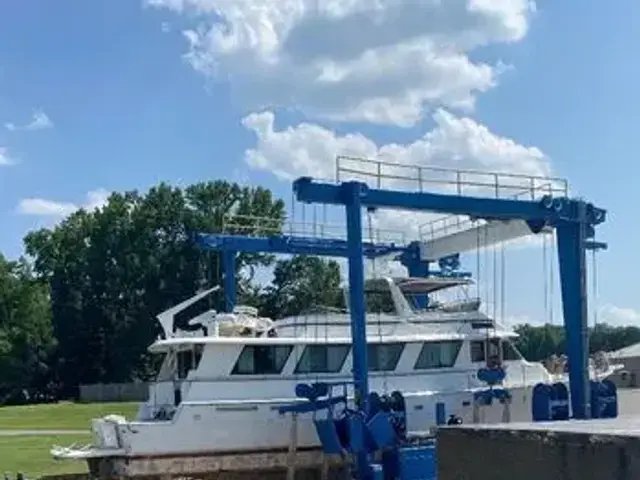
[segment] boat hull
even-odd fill
[[[112,445],[82,449],[58,449],[52,452],[55,457],[83,459],[103,457],[160,457],[168,455],[186,455],[235,453],[289,449],[292,442],[292,416],[278,413],[278,407],[287,402],[262,400],[235,402],[183,402],[171,421],[129,422],[117,418],[100,422],[100,428],[113,430],[107,436],[104,432],[93,432],[115,439]],[[512,400],[509,406],[509,418],[505,418],[505,407],[498,403],[474,411],[472,390],[447,393],[417,392],[404,394],[407,411],[407,427],[409,432],[425,432],[436,425],[436,403],[444,402],[447,415],[456,415],[466,423],[478,422],[493,423],[505,421],[528,421],[531,417],[531,400],[532,386],[511,388]],[[298,449],[316,449],[319,445],[312,414],[299,415],[296,421],[296,445]],[[318,413],[318,418],[327,414]]]

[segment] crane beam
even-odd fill
[[[518,219],[514,220],[497,220],[489,221],[483,224],[460,230],[445,235],[435,236],[431,239],[421,242],[420,251],[422,260],[431,261],[436,261],[442,258],[459,253],[464,253],[480,248],[492,247],[501,243],[528,237],[534,233],[526,221]],[[545,226],[539,233],[548,234],[552,233],[553,229]]]
[[[336,239],[326,239],[314,237],[308,237],[281,235],[265,237],[257,237],[233,235],[225,235],[200,233],[195,236],[200,248],[222,251],[286,254],[297,255],[309,255],[335,257],[347,257],[347,241]],[[379,243],[363,242],[363,248],[364,256],[368,258],[376,258],[396,253],[401,253],[408,247],[393,243]]]
[[[423,211],[456,215],[464,215],[474,218],[490,220],[502,219],[507,220],[517,219],[527,221],[536,233],[545,226],[556,226],[557,222],[570,221],[578,221],[579,216],[578,205],[581,201],[562,197],[543,196],[540,200],[523,200],[479,197],[434,193],[412,192],[369,188],[364,182],[345,182],[339,185],[322,182],[315,182],[309,177],[302,177],[293,182],[293,188],[298,200],[303,202],[342,205],[348,200],[351,191],[355,190],[363,207],[397,209]],[[606,211],[586,203],[585,219],[588,224],[596,225],[605,221]]]

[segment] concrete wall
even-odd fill
[[[88,403],[117,402],[141,402],[146,400],[148,395],[148,384],[143,382],[138,382],[134,383],[114,384],[102,384],[80,385],[80,401]]]
[[[438,480],[610,480],[640,480],[640,439],[636,437],[604,436],[603,435],[502,429],[478,429],[471,427],[439,429],[437,440],[438,470]]]

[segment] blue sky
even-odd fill
[[[631,0],[584,2],[579,10],[569,2],[500,2],[452,0],[441,4],[381,1],[375,12],[369,1],[327,2],[313,10],[306,6],[315,2],[248,0],[48,1],[24,0],[0,4],[0,216],[3,227],[0,250],[12,258],[22,253],[21,238],[31,228],[53,224],[75,207],[98,204],[111,190],[144,189],[162,180],[182,184],[219,177],[268,186],[289,199],[291,178],[303,174],[327,174],[337,153],[380,155],[403,162],[470,168],[494,168],[528,174],[551,173],[569,178],[573,191],[609,210],[609,221],[598,231],[611,249],[600,255],[598,304],[602,319],[640,323],[640,297],[635,293],[636,243],[640,230],[634,219],[635,179],[640,172],[635,156],[638,64],[632,58],[640,39],[637,23],[640,6]],[[514,317],[543,318],[540,247],[509,251],[508,277],[508,309]],[[397,218],[381,218],[381,222],[398,226]]]

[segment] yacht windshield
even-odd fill
[[[365,288],[365,299],[366,313],[371,314],[386,314],[393,315],[397,314],[397,309],[391,291],[386,284],[372,286],[370,282],[368,282]],[[348,310],[349,289],[344,289],[344,309]]]
[[[420,298],[427,296],[428,300],[425,307],[430,310],[458,311],[477,308],[477,298],[470,296],[469,287],[473,284],[470,280],[462,278],[433,277],[424,279],[406,279],[398,281],[398,285],[403,294],[413,311],[422,309]]]
[[[365,282],[365,298],[366,310],[368,314],[384,314],[395,315],[408,310],[416,312],[426,307],[421,307],[420,297],[428,296],[427,308],[453,312],[461,311],[476,310],[479,305],[478,300],[469,295],[468,286],[472,285],[472,281],[465,278],[431,277],[429,278],[384,278],[370,279]],[[348,310],[349,289],[345,288],[342,308]]]

